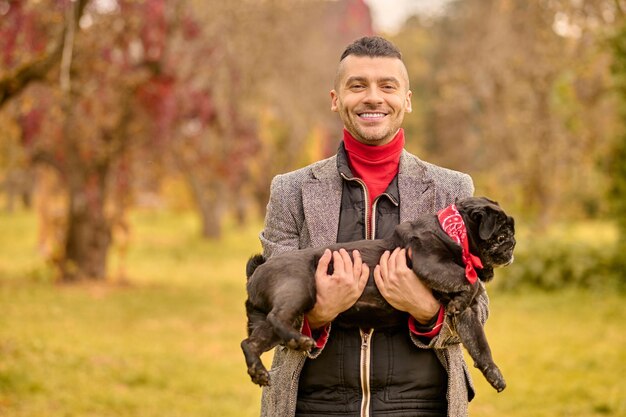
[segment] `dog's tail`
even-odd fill
[[[246,266],[246,274],[247,278],[250,278],[258,266],[262,265],[267,260],[260,254],[256,254],[249,259]]]

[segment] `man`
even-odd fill
[[[452,321],[445,317],[443,308],[407,265],[405,250],[398,249],[383,255],[372,273],[381,293],[390,304],[407,315],[406,325],[375,330],[333,325],[332,321],[360,297],[369,275],[369,268],[361,263],[359,253],[348,254],[345,250],[326,252],[320,261],[316,273],[317,299],[315,307],[303,317],[302,332],[315,338],[318,344],[308,355],[279,346],[275,350],[270,387],[264,388],[261,414],[268,417],[354,416],[467,416],[467,403],[473,396],[473,389]],[[335,156],[290,173],[277,176],[272,183],[264,230],[260,237],[266,258],[290,250],[357,240],[389,237],[397,224],[425,213],[433,213],[461,198],[473,195],[473,184],[470,176],[425,163],[404,150],[404,133],[401,127],[405,112],[411,112],[411,95],[407,71],[396,47],[381,37],[364,37],[348,46],[342,55],[331,95],[331,110],[337,112],[344,124],[343,140]],[[487,315],[487,298],[479,299],[483,323]],[[326,274],[331,261],[334,267],[332,275]]]

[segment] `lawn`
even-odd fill
[[[260,249],[257,237],[259,224],[243,228],[230,227],[221,242],[206,242],[199,238],[197,221],[191,213],[139,212],[132,215],[132,233],[127,248],[114,247],[110,269],[120,275],[106,284],[62,286],[50,282],[51,273],[38,255],[34,215],[26,212],[0,214],[0,339],[0,417],[48,416],[53,417],[87,416],[100,417],[202,416],[241,417],[258,415],[260,390],[248,380],[239,343],[245,337],[244,268],[246,257]],[[552,417],[626,416],[626,321],[625,296],[599,291],[570,290],[552,293],[527,292],[518,294],[491,291],[491,317],[486,328],[496,360],[507,379],[508,388],[500,395],[491,389],[476,370],[472,370],[478,394],[470,407],[472,416]]]

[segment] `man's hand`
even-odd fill
[[[421,281],[407,265],[406,258],[406,249],[397,248],[391,253],[387,250],[381,257],[379,263],[375,268],[374,275],[375,282],[382,295],[395,309],[407,312],[419,322],[424,324],[430,321],[435,314],[437,314],[440,308],[440,304],[434,297],[431,290],[422,283]]]
[[[306,314],[310,327],[313,329],[321,327],[332,321],[342,312],[350,308],[360,297],[367,283],[369,275],[369,266],[363,262],[359,251],[353,251],[354,263],[345,248],[331,253],[328,248],[319,260],[315,276],[317,293],[316,305]],[[333,265],[333,275],[328,275],[327,270],[332,259]]]

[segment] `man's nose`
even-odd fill
[[[378,104],[383,102],[382,94],[380,90],[376,87],[371,87],[367,89],[366,94],[364,101],[367,103]]]

